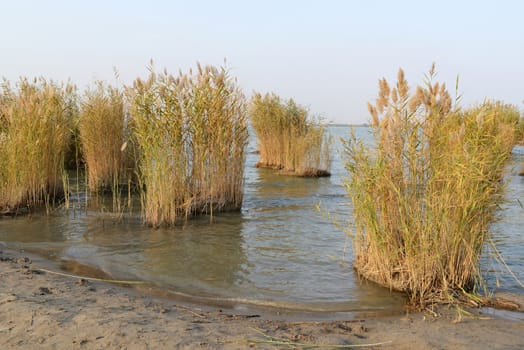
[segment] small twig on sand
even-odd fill
[[[87,277],[69,274],[55,271],[48,270],[43,268],[35,268],[34,270],[40,271],[52,274],[68,277],[87,280],[105,282],[117,284],[123,284],[134,285],[145,284],[145,281],[121,280],[105,279],[99,278]]]
[[[190,308],[178,305],[174,305],[175,308],[181,309],[186,311],[194,315],[195,316],[202,318],[205,318],[205,316],[197,313],[191,310]]]
[[[363,344],[349,344],[343,345],[325,344],[321,345],[301,343],[283,340],[257,340],[249,339],[246,341],[250,344],[264,344],[281,345],[285,345],[297,347],[300,347],[304,349],[325,348],[339,349],[356,348],[374,347],[389,344],[393,342],[391,341],[377,343]]]
[[[264,340],[252,339],[247,339],[248,344],[261,344],[284,345],[296,347],[300,347],[303,349],[312,349],[329,348],[336,349],[359,348],[372,347],[384,345],[392,343],[392,341],[380,342],[381,343],[359,344],[346,344],[342,345],[336,344],[312,344],[300,343],[287,340],[283,339],[277,339],[267,335],[259,329],[252,327],[248,327],[268,339]]]
[[[439,314],[434,311],[431,309],[427,307],[426,306],[425,311],[429,313],[434,317],[436,318],[439,317]]]

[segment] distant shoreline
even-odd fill
[[[353,124],[335,123],[326,123],[328,124],[324,124],[324,126],[335,127],[369,127],[369,124],[365,123],[361,124]]]

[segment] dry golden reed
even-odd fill
[[[283,101],[276,94],[267,94],[263,96],[256,92],[251,99],[250,108],[250,118],[258,139],[260,158],[256,166],[278,169],[284,174],[302,176],[328,176],[330,172],[331,159],[330,154],[330,145],[331,141],[320,121],[310,118],[306,109],[296,104],[293,100]]]
[[[4,79],[0,96],[0,211],[16,211],[20,206],[31,207],[41,204],[47,204],[57,196],[63,194],[62,178],[63,174],[64,154],[69,143],[72,119],[77,112],[75,87],[69,84],[59,85],[41,78],[32,80],[21,78],[14,88]]]
[[[129,90],[132,131],[138,154],[138,169],[142,202],[142,209],[145,222],[154,226],[175,224],[194,215],[223,211],[240,209],[243,197],[243,174],[247,136],[245,105],[245,98],[225,68],[197,65],[197,71],[175,77],[165,72],[158,74],[152,70],[148,80],[137,79]]]
[[[80,142],[84,161],[86,165],[89,190],[93,192],[106,189],[117,189],[119,184],[126,181],[129,174],[127,170],[129,163],[126,153],[128,137],[127,123],[124,110],[124,104],[123,91],[117,88],[97,82],[94,88],[87,90],[82,101],[80,116],[78,124]]]
[[[466,293],[475,292],[480,283],[479,260],[495,210],[502,200],[503,184],[501,180],[514,141],[515,127],[513,109],[499,103],[488,102],[468,110],[460,110],[449,94],[444,84],[433,82],[435,74],[434,65],[428,75],[424,86],[418,86],[412,95],[401,69],[395,86],[391,88],[385,79],[380,80],[378,98],[375,104],[369,104],[376,144],[371,150],[353,135],[345,143],[345,151],[348,157],[346,168],[350,175],[346,188],[352,200],[355,229],[352,233],[355,269],[363,276],[389,288],[407,292],[414,304],[421,306],[437,301],[449,302]]]
[[[128,143],[130,137],[127,117],[125,111],[123,89],[117,88],[99,81],[95,83],[94,87],[87,90],[82,101],[80,116],[78,123],[78,131],[83,162],[85,163],[88,189],[94,196],[88,197],[96,200],[89,203],[103,207],[104,197],[97,194],[110,191],[112,195],[113,212],[122,213],[121,191],[127,187],[128,193],[128,206],[131,202],[131,186],[134,173],[133,153],[132,148]]]

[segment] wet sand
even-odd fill
[[[50,269],[20,253],[4,252],[0,254],[0,349],[250,349],[299,349],[314,346],[324,349],[334,348],[339,349],[365,346],[372,349],[524,349],[524,320],[522,312],[492,312],[488,310],[471,309],[460,321],[456,310],[442,307],[432,312],[407,312],[401,315],[374,317],[354,317],[346,319],[326,321],[288,320],[266,314],[254,313],[185,304],[173,299],[157,297],[118,285],[65,276],[43,271]],[[517,298],[508,306],[522,309],[522,301]]]

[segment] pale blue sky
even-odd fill
[[[43,76],[57,80],[71,79],[82,89],[96,78],[113,82],[113,67],[119,69],[122,83],[130,83],[135,77],[147,75],[146,67],[152,57],[158,69],[166,67],[172,73],[187,69],[197,62],[220,65],[226,57],[232,73],[248,96],[254,90],[262,92],[271,91],[309,107],[311,112],[337,122],[358,123],[368,121],[366,102],[376,98],[377,80],[382,77],[393,79],[399,67],[403,67],[412,86],[419,82],[434,60],[437,64],[439,78],[453,88],[456,75],[460,75],[464,105],[480,102],[486,97],[498,99],[523,107],[524,91],[524,1],[474,1],[444,0],[435,2],[417,1],[305,1],[266,0],[262,1],[101,1],[43,1],[0,1],[0,75],[14,81],[20,76]]]

